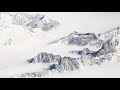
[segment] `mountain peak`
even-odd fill
[[[97,36],[93,33],[84,33],[86,34],[76,32],[75,30],[74,32],[70,34],[66,37],[61,40],[62,43],[65,43],[71,45],[83,46],[89,43],[89,42],[97,40]]]

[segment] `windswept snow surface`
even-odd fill
[[[50,18],[59,22],[60,24],[59,26],[55,27],[50,30],[46,32],[42,30],[40,29],[42,28],[34,28],[34,32],[32,32],[24,27],[23,27],[19,25],[14,25],[10,23],[11,16],[7,16],[3,15],[4,20],[9,22],[5,23],[2,22],[4,22],[3,20],[0,24],[0,71],[0,76],[1,78],[5,77],[6,78],[29,72],[39,72],[43,70],[44,68],[48,68],[49,64],[41,63],[34,63],[30,64],[26,61],[36,56],[39,53],[44,52],[51,53],[55,55],[59,55],[63,57],[65,56],[75,58],[79,58],[80,56],[76,54],[67,53],[76,50],[82,50],[86,47],[77,46],[73,46],[65,45],[60,43],[50,44],[49,43],[67,36],[71,33],[75,31],[79,32],[80,33],[93,33],[97,34],[106,32],[107,31],[111,30],[119,26],[120,24],[120,13],[106,13],[100,12],[102,13],[86,12],[24,12],[22,13],[31,14],[39,14],[46,15],[47,18]],[[120,63],[115,59],[110,62],[105,63],[100,66],[91,66],[87,67],[81,66],[80,70],[70,71],[72,72],[66,71],[62,73],[54,72],[49,72],[49,74],[44,76],[46,77],[44,78],[62,78],[66,77],[75,78],[81,78],[86,77],[84,78],[93,77],[91,78],[98,77],[100,78],[105,77],[120,77],[119,66],[120,68]],[[96,51],[96,47],[89,47],[90,50],[95,51]],[[17,12],[16,13],[12,12],[7,13],[14,16]]]

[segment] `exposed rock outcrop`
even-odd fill
[[[98,39],[96,35],[93,33],[84,33],[86,34],[76,32],[75,30],[74,32],[65,37],[60,38],[62,39],[56,40],[50,43],[51,44],[57,43],[55,44],[59,43],[58,42],[62,44],[70,45],[83,46],[89,45],[90,46],[96,46],[94,47],[99,48],[101,46],[102,42],[102,40]]]
[[[44,31],[47,31],[58,25],[60,23],[58,21],[47,18],[46,17],[45,15],[37,14],[33,15],[24,13],[19,13],[12,15],[8,13],[2,13],[0,13],[1,16],[0,17],[0,21],[2,21],[2,23],[6,23],[7,22],[8,24],[8,17],[9,19],[9,23],[12,24],[23,26],[28,29],[33,31],[34,28],[40,28]],[[4,16],[4,14],[7,16],[5,17],[1,17]]]
[[[49,67],[51,71],[53,69],[60,71],[58,72],[67,71],[71,71],[79,69],[80,65],[79,66],[79,62],[76,58],[64,57],[63,56],[62,60],[59,60],[61,61],[57,64],[54,64]]]
[[[66,37],[62,39],[61,43],[65,43],[71,45],[83,46],[88,44],[88,43],[92,41],[97,40],[97,38],[95,34],[93,33],[88,33],[84,34],[76,32],[74,32],[72,33]]]
[[[56,63],[52,65],[51,65],[49,69],[51,69],[49,70],[55,69],[59,71],[60,71],[60,72],[65,70],[66,71],[77,69],[79,69],[79,63],[78,58],[64,57],[59,56],[61,55],[56,55],[45,53],[41,53],[36,56],[36,57],[29,60],[27,61],[30,63]]]
[[[41,20],[46,16],[38,14],[36,15],[31,15],[23,13],[20,13],[16,14],[13,18],[13,24],[22,25],[23,26],[27,26],[33,28],[34,28],[38,27],[41,22]]]
[[[35,14],[37,15],[31,15],[23,13],[19,13],[15,15],[13,19],[13,24],[15,24],[25,26],[29,28],[30,29],[37,28],[41,28],[45,31],[52,29],[54,27],[59,24],[57,21],[51,19],[47,19],[46,20],[45,15]]]
[[[59,55],[54,55],[50,53],[51,54],[45,53],[39,53],[38,55],[33,58],[27,61],[30,63],[41,63],[39,62],[44,63],[53,63],[54,61],[54,63],[58,62],[63,58]]]

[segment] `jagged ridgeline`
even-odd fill
[[[79,45],[83,46],[89,43],[89,42],[97,40],[97,38],[95,34],[93,33],[87,33],[85,34],[79,33],[75,31],[75,32],[72,33],[66,37],[61,40],[61,43],[65,43],[70,45],[74,45],[81,46]]]
[[[74,32],[73,32],[67,36],[66,37],[62,37],[61,39],[53,41],[54,42],[50,42],[50,44],[54,44],[57,43],[55,44],[59,43],[67,45],[83,46],[89,45],[90,46],[94,46],[99,48],[102,44],[103,42],[103,40],[101,40],[93,33],[84,33],[86,34],[76,32],[75,30]]]
[[[80,62],[81,64],[85,64],[86,63],[87,66],[86,60],[85,62],[85,59],[89,62],[90,62],[89,65],[91,65],[99,63],[99,64],[102,63],[102,62],[98,60],[99,61],[97,61],[98,58],[102,58],[99,56],[106,56],[111,53],[114,53],[115,51],[115,49],[114,48],[110,49],[108,49],[112,46],[109,47],[105,45],[101,48],[101,49],[95,52],[91,52],[88,48],[84,48],[83,51],[79,52],[81,51],[78,52],[76,52],[82,56],[78,58],[65,57],[67,56],[62,57],[59,55],[54,55],[51,53],[44,53],[46,52],[40,53],[36,56],[26,61],[29,63],[47,63],[45,64],[49,63],[54,64],[50,66],[50,70],[55,69],[57,69],[58,71],[67,70],[65,71],[70,70],[79,69]],[[97,57],[98,57],[97,60],[96,58]]]
[[[120,27],[118,27],[114,29],[105,33],[100,34],[99,33],[97,38],[100,40],[102,40],[101,45],[101,47],[95,51],[93,51],[89,50],[89,46],[88,48],[84,48],[83,50],[78,50],[70,51],[71,53],[80,55],[81,58],[84,64],[85,61],[89,62],[90,65],[92,60],[92,62],[93,62],[97,60],[100,61],[96,63],[100,64],[98,63],[100,62],[104,62],[105,60],[109,61],[112,60],[113,57],[116,56],[114,57],[118,57],[120,56],[116,54],[119,54],[119,51],[116,49],[120,48],[119,45],[120,39],[119,41],[120,35],[119,36],[120,32]]]
[[[117,53],[116,47],[112,45],[110,40],[109,40],[107,41],[106,42],[102,44],[102,46],[99,50],[95,51],[90,51],[89,48],[85,48],[81,51],[76,51],[78,50],[72,51],[70,51],[74,54],[76,54],[80,55],[81,59],[82,59],[84,63],[86,60],[89,61],[90,64],[94,64],[90,62],[92,61],[93,62],[97,60],[98,58],[100,62],[103,62],[103,60],[111,60],[112,58],[113,57],[109,55],[116,53]]]
[[[54,55],[50,53],[40,53],[35,57],[33,58],[28,60],[28,63],[52,63],[54,64],[49,67],[50,70],[55,69],[61,72],[62,71],[66,70],[66,71],[70,70],[79,69],[79,61],[78,60],[79,58],[64,57],[62,57],[59,55]]]
[[[67,42],[67,45],[75,45],[82,46],[86,45],[90,43],[96,42],[100,44],[100,48],[98,50],[94,51],[89,50],[89,46],[88,48],[85,48],[81,51],[77,50],[73,51],[70,52],[75,53],[76,53],[81,56],[78,58],[64,57],[59,56],[61,55],[54,55],[50,53],[40,53],[36,56],[26,61],[29,63],[40,63],[49,64],[48,68],[47,68],[41,72],[25,73],[18,76],[21,77],[41,77],[45,75],[47,75],[47,73],[52,71],[55,70],[59,72],[70,71],[72,71],[77,70],[81,68],[81,66],[85,66],[100,65],[106,61],[110,61],[112,60],[114,56],[118,58],[120,56],[115,54],[119,52],[117,52],[117,48],[115,47],[119,46],[119,37],[118,39],[119,34],[120,33],[116,33],[116,29],[117,31],[118,32],[119,29],[118,28],[111,31],[110,32],[110,33],[107,33],[96,36],[96,35],[92,33],[82,34],[77,33],[79,32],[74,32],[66,37],[62,39],[61,38],[62,42],[63,43]],[[109,36],[111,34],[110,39],[109,37],[105,38],[108,34]],[[102,37],[102,35],[104,35],[103,38],[104,36],[103,40],[101,37]],[[96,43],[95,43],[91,45],[96,45]],[[114,33],[111,33],[112,31]]]
[[[61,55],[54,55],[50,53],[44,53],[46,52],[40,53],[38,55],[31,59],[27,60],[27,61],[29,64],[34,63],[40,63],[49,64],[48,67],[49,68],[45,68],[41,71],[39,72],[35,72],[29,73],[31,72],[21,74],[16,76],[13,76],[13,78],[17,78],[15,77],[20,78],[40,78],[46,76],[48,74],[50,73],[48,72],[56,71],[61,72],[68,71],[72,71],[77,70],[81,68],[81,64],[82,66],[91,65],[89,66],[94,65],[99,65],[104,62],[102,61],[104,60],[108,60],[109,57],[110,59],[109,55],[103,58],[96,59],[94,58],[95,59],[88,57],[90,56],[86,56],[89,52],[90,54],[90,50],[88,49],[84,49],[83,52],[83,57],[77,58],[65,57],[67,56],[63,57],[59,56]]]
[[[46,18],[46,16],[44,15],[38,14],[32,15],[24,13],[19,13],[12,15],[9,13],[0,13],[0,20],[4,19],[7,23],[7,21],[5,19],[6,17],[3,18],[4,14],[8,15],[6,16],[12,19],[11,21],[13,25],[14,24],[24,26],[28,28],[28,29],[41,28],[42,28],[43,31],[47,31],[58,25],[60,23],[58,21]]]
[[[50,72],[54,70],[59,72],[70,71],[76,70],[80,68],[79,60],[80,61],[79,59],[81,58],[74,58],[68,57],[64,56],[66,57],[62,57],[59,55],[54,55],[50,53],[48,53],[42,52],[44,53],[39,53],[38,55],[31,59],[27,60],[27,61],[29,64],[34,63],[40,63],[49,64],[48,68],[46,68],[40,72],[25,73],[15,76],[12,77],[28,78],[34,78],[38,77],[36,78],[43,77],[49,73]]]
[[[26,60],[27,64],[31,64],[40,63],[48,65],[48,67],[44,69],[40,72],[34,72],[30,73],[30,72],[19,75],[18,77],[41,77],[45,75],[49,72],[56,71],[61,72],[68,71],[72,71],[80,69],[83,65],[84,66],[101,65],[103,62],[108,61],[114,60],[113,57],[119,57],[119,51],[117,50],[119,46],[120,38],[120,27],[117,27],[117,28],[101,34],[87,33],[83,33],[73,32],[67,36],[55,41],[52,43],[50,44],[54,44],[55,43],[59,45],[64,44],[67,46],[69,45],[76,46],[78,46],[76,50],[76,47],[75,47],[73,51],[70,51],[71,49],[67,52],[70,54],[69,51],[73,53],[71,54],[75,54],[80,58],[74,58],[65,56],[63,57],[59,55],[55,55],[51,53],[43,52],[38,54],[34,57],[30,58],[31,59]],[[45,15],[38,14],[32,15],[24,13],[17,13],[13,15],[12,15],[9,13],[0,13],[0,20],[4,22],[1,23],[5,23],[8,22],[8,18],[9,20],[10,18],[9,23],[16,25],[19,25],[31,30],[35,30],[35,28],[40,28],[44,31],[47,31],[59,24],[57,21],[51,19],[47,19]],[[5,45],[9,45],[14,44],[12,38],[10,38],[3,44]],[[93,46],[98,47],[94,49],[94,51],[91,50],[91,46],[93,50],[93,48],[95,47]],[[58,44],[58,42],[60,43],[62,44]],[[58,48],[56,51],[56,53],[58,49],[59,50]],[[118,58],[119,59],[120,61],[120,58]],[[5,15],[5,19],[4,17]],[[6,23],[5,25],[7,25]],[[25,31],[24,29],[23,31]],[[81,48],[82,46],[82,50]],[[118,53],[118,56],[117,55]]]
[[[112,40],[113,42],[111,43],[117,43],[119,40],[118,35],[119,37],[120,31],[120,27],[118,27],[116,28],[111,30],[104,33],[97,34],[91,33],[84,33],[86,34],[82,33],[79,33],[75,31],[67,36],[60,39],[61,40],[57,40],[53,42],[52,41],[52,45],[54,43],[58,43],[59,42],[63,44],[70,45],[83,46],[88,45],[92,46],[101,47],[101,46],[104,42],[108,40]]]

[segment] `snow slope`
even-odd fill
[[[49,66],[46,64],[28,64],[26,61],[31,58],[32,58],[38,54],[38,53],[43,52],[52,53],[57,55],[74,57],[79,58],[79,55],[75,55],[67,52],[77,50],[82,50],[81,47],[75,46],[68,46],[60,44],[61,43],[49,45],[48,43],[59,39],[68,35],[74,31],[77,31],[83,33],[103,33],[119,26],[120,24],[120,13],[95,13],[71,12],[66,13],[64,12],[34,12],[36,13],[30,12],[25,12],[28,14],[32,14],[39,13],[48,16],[48,17],[58,21],[59,23],[60,21],[60,25],[47,32],[45,32],[37,28],[36,28],[34,33],[27,30],[25,28],[18,25],[14,25],[8,24],[10,23],[5,24],[5,27],[0,29],[0,55],[1,53],[0,60],[0,77],[11,77],[11,76],[27,72],[38,72],[45,68]],[[47,76],[45,77],[120,77],[119,66],[119,64],[115,64],[111,65],[106,64],[101,67],[90,67],[86,69],[74,71],[74,73],[72,72],[67,72],[59,74],[60,73],[54,73]],[[89,47],[91,48],[96,50],[96,48]],[[13,15],[13,12],[9,13]],[[112,74],[110,75],[107,74]]]

